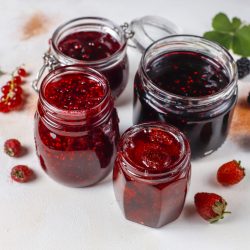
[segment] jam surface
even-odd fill
[[[70,57],[79,60],[88,61],[92,61],[99,60],[110,57],[112,55],[118,50],[119,50],[121,46],[119,42],[115,38],[109,34],[95,31],[82,31],[70,34],[65,37],[59,42],[58,47],[61,52]]]
[[[181,147],[180,143],[175,136],[171,134],[156,128],[151,129],[145,129],[137,133],[131,137],[127,140],[124,146],[124,152],[131,161],[136,167],[144,169],[148,171],[156,171],[163,172],[168,170],[180,158],[181,152]]]
[[[105,95],[105,87],[102,83],[90,78],[91,77],[80,73],[70,73],[57,77],[47,84],[44,93],[46,100],[52,105],[60,109],[69,110],[76,110],[89,109],[94,107],[101,102]]]
[[[223,89],[229,82],[229,80],[221,65],[211,58],[196,52],[180,51],[167,53],[154,60],[148,65],[146,70],[149,77],[154,83],[158,87],[163,90],[177,95],[189,97],[198,97],[211,95],[216,93]]]

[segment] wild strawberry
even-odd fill
[[[242,163],[239,161],[234,160],[224,164],[218,169],[217,174],[217,178],[218,182],[225,186],[237,184],[238,183],[244,178],[245,174],[245,170],[240,164]]]
[[[13,157],[17,157],[16,156],[20,155],[22,147],[21,148],[21,144],[18,140],[14,139],[11,139],[7,140],[4,144],[4,148],[5,154],[6,152],[9,156]]]
[[[14,181],[22,183],[27,182],[31,179],[34,173],[33,174],[33,170],[24,165],[18,165],[14,167],[13,167],[11,171],[11,177]]]
[[[202,218],[212,223],[224,218],[224,214],[229,213],[231,213],[226,211],[225,211],[227,204],[227,202],[220,196],[214,193],[208,193],[202,192],[204,193],[197,193],[194,198],[194,200],[197,212],[199,213]]]

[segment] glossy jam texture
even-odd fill
[[[206,106],[204,112],[185,112],[182,110],[178,115],[175,111],[177,106],[169,107],[168,111],[160,107],[156,108],[150,104],[152,99],[145,90],[140,75],[137,73],[134,84],[134,107],[133,120],[134,124],[151,121],[164,121],[173,125],[180,129],[187,137],[190,143],[193,158],[201,157],[214,151],[224,142],[228,133],[229,127],[232,117],[233,111],[237,98],[237,93],[230,98],[224,101],[223,107],[225,111],[221,112],[217,111],[216,115],[212,107],[210,111]],[[223,67],[214,60],[204,55],[194,52],[181,51],[164,54],[152,61],[148,66],[146,70],[149,77],[155,86],[167,93],[171,93],[179,96],[188,97],[202,97],[209,96],[223,90],[229,83],[229,79]],[[166,105],[163,102],[162,106]]]
[[[35,140],[37,153],[42,167],[46,173],[56,181],[68,186],[77,187],[83,187],[93,185],[106,177],[113,167],[114,160],[116,152],[116,145],[119,138],[118,118],[116,110],[114,109],[112,100],[105,104],[106,109],[110,115],[99,113],[94,108],[102,102],[106,88],[100,81],[87,79],[86,75],[78,73],[74,74],[69,73],[55,78],[47,84],[44,90],[43,88],[45,100],[51,105],[64,111],[63,115],[58,118],[56,112],[51,119],[44,110],[44,107],[40,100],[38,103],[38,110],[35,116]],[[72,120],[72,115],[75,112],[82,112],[82,114],[78,119]],[[92,120],[101,120],[102,122],[98,125],[93,125]],[[103,111],[104,106],[100,106],[100,111]],[[78,120],[79,118],[84,120]]]
[[[193,52],[185,52],[179,51],[165,54],[155,60],[148,65],[147,69],[147,73],[150,78],[159,88],[171,93],[182,96],[194,97],[198,97],[211,95],[216,93],[223,89],[230,82],[222,67],[214,60],[206,56],[199,53]]]
[[[124,140],[124,134],[116,159],[113,174],[113,182],[116,199],[126,219],[130,220],[134,222],[154,228],[161,227],[177,219],[183,208],[190,178],[190,161],[183,162],[182,168],[178,168],[176,164],[185,154],[189,154],[188,149],[184,146],[187,142],[180,141],[172,134],[164,131],[158,128],[151,128],[142,130],[134,135],[128,135]]]
[[[109,82],[113,97],[115,98],[119,96],[124,89],[127,83],[128,79],[128,60],[126,52],[123,57],[119,59],[114,63],[110,66],[106,67],[97,65],[99,60],[106,59],[108,65],[110,59],[108,59],[120,49],[122,54],[121,43],[108,33],[104,33],[97,31],[81,31],[70,34],[66,36],[60,41],[59,40],[58,48],[62,53],[72,58],[82,61],[87,65],[95,60],[97,63],[89,66],[96,69],[105,75]]]
[[[159,129],[152,129],[146,130],[146,129],[139,132],[132,137],[127,140],[124,146],[124,153],[133,163],[137,168],[148,171],[155,171],[162,172],[166,171],[171,168],[174,163],[180,158],[181,150],[180,144],[176,138],[171,134],[165,132]]]
[[[105,96],[105,87],[99,82],[89,76],[79,73],[72,73],[61,76],[57,77],[47,85],[44,94],[46,99],[48,103],[60,109],[69,110],[84,110],[92,108],[99,104]]]
[[[58,47],[61,52],[70,57],[78,60],[91,61],[99,60],[110,57],[112,55],[118,50],[120,49],[121,45],[114,37],[107,33],[98,32],[94,31],[83,31],[70,34],[63,38],[59,43]]]

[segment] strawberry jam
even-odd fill
[[[237,97],[237,82],[235,62],[229,53],[223,48],[218,45],[204,39],[192,36],[173,36],[158,41],[148,48],[144,54],[138,71],[135,78],[134,87],[134,124],[150,121],[164,121],[178,127],[187,137],[190,143],[193,157],[200,157],[209,154],[218,148],[224,141],[227,135]]]
[[[113,98],[114,97],[118,97],[124,89],[127,83],[128,77],[128,58],[126,53],[127,41],[125,34],[120,26],[117,25],[107,19],[95,17],[85,17],[72,20],[57,28],[52,37],[51,50],[53,56],[58,60],[60,65],[78,64],[82,64],[95,69],[105,75],[109,82]]]
[[[166,124],[160,123],[146,123],[129,128],[123,135],[119,143],[117,156],[113,174],[113,183],[116,198],[126,218],[127,219],[151,227],[160,227],[176,219],[180,214],[183,208],[187,191],[190,175],[190,154],[189,143],[183,134],[177,129]]]
[[[97,71],[77,65],[59,67],[47,75],[42,83],[39,95],[38,105],[38,109],[35,116],[35,138],[37,154],[39,158],[41,166],[47,174],[55,180],[63,184],[74,187],[82,187],[92,185],[96,183],[108,175],[112,168],[116,151],[116,144],[119,137],[118,119],[116,111],[113,106],[113,102],[107,80],[100,74]]]

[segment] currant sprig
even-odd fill
[[[21,85],[23,81],[23,78],[27,76],[27,72],[23,67],[19,67],[10,75],[12,76],[10,80],[1,88],[2,95],[0,99],[0,112],[7,113],[16,109],[20,108],[23,103],[23,91]]]

